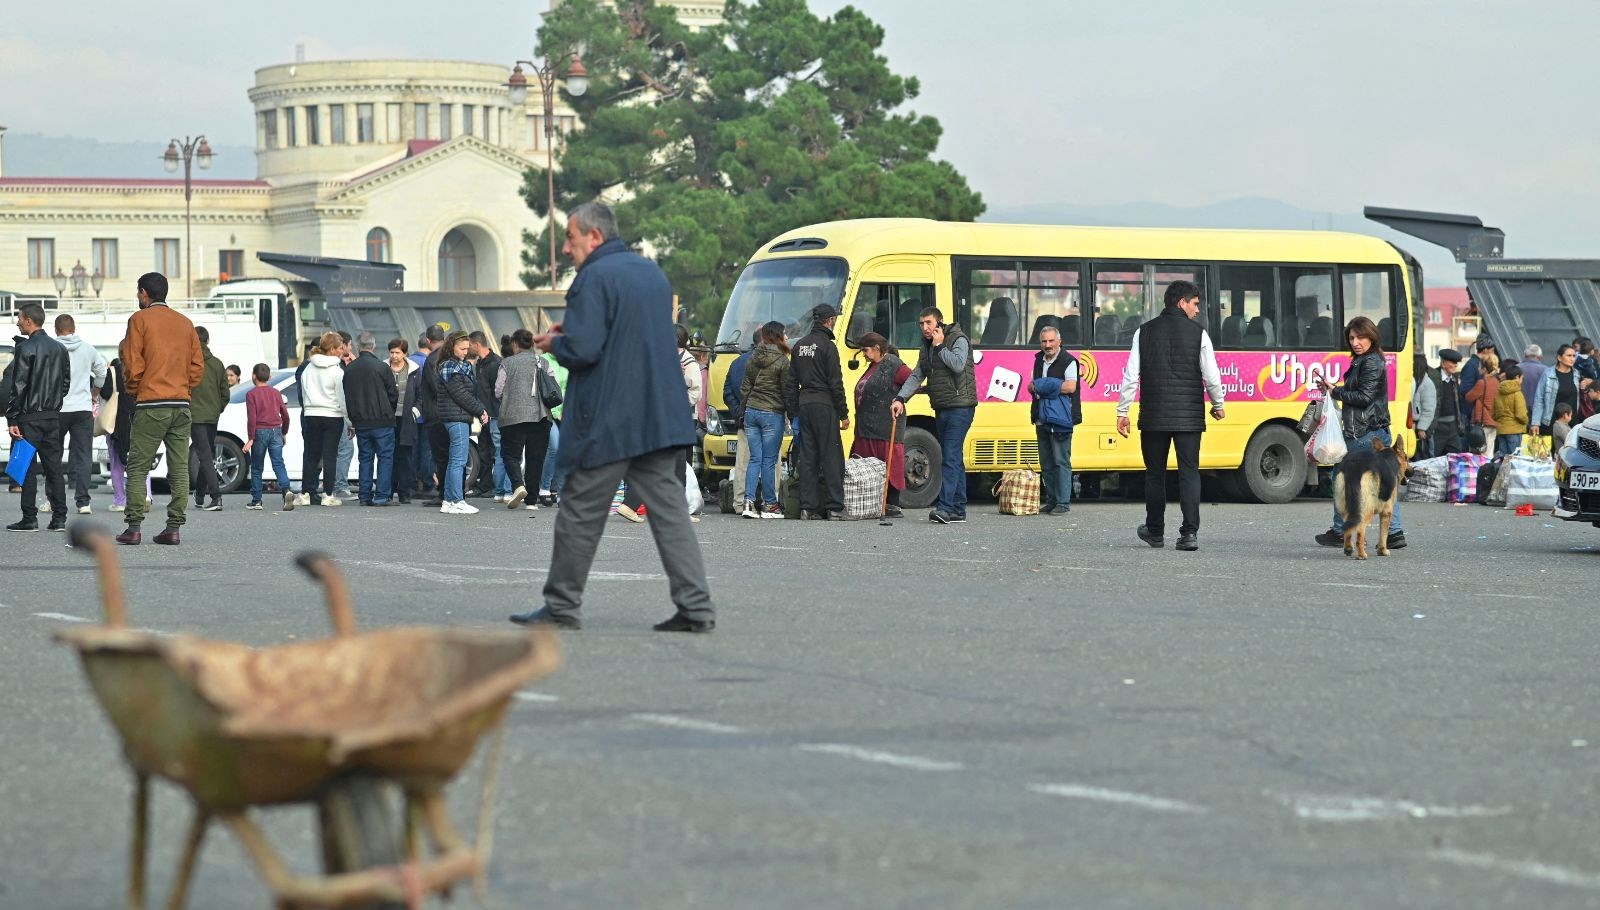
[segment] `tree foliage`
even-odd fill
[[[885,31],[852,6],[820,19],[800,0],[728,1],[722,26],[695,33],[678,21],[672,8],[647,0],[566,0],[547,16],[539,36],[539,52],[556,61],[578,48],[591,80],[587,95],[567,99],[583,123],[560,150],[556,184],[558,210],[596,197],[614,201],[628,239],[646,242],[655,250],[698,329],[714,329],[738,272],[753,251],[776,235],[807,224],[860,217],[926,217],[945,220],[973,220],[984,210],[981,198],[949,163],[931,159],[942,132],[936,119],[899,110],[920,92],[917,79],[894,74],[880,52]],[[532,287],[547,283],[547,234],[525,235],[524,280]],[[547,209],[545,171],[535,167],[526,174],[524,192],[529,206],[543,217]]]

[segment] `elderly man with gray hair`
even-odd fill
[[[395,448],[395,416],[399,401],[397,388],[390,365],[375,355],[376,340],[371,332],[362,332],[355,340],[358,354],[344,367],[343,382],[348,418],[356,434],[359,462],[359,479],[358,496],[362,506],[386,507],[391,505]]]
[[[1538,389],[1540,381],[1547,367],[1542,360],[1542,347],[1536,344],[1530,344],[1525,349],[1522,360],[1518,364],[1522,372],[1522,386],[1525,397],[1531,406],[1533,392]]]

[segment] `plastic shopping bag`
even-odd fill
[[[704,506],[703,494],[700,488],[698,479],[694,471],[691,469],[686,471],[686,497],[689,514],[694,515],[700,513]]]
[[[1337,406],[1330,401],[1324,404],[1316,432],[1312,436],[1307,448],[1308,455],[1316,464],[1334,464],[1342,460],[1348,452],[1344,439]]]

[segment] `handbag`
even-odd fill
[[[1297,426],[1299,433],[1305,437],[1309,437],[1316,431],[1321,419],[1321,411],[1324,399],[1317,398],[1309,402]]]
[[[537,368],[533,392],[538,397],[545,408],[551,410],[562,405],[564,400],[563,393],[555,376],[541,365]]]
[[[120,396],[114,395],[102,401],[99,408],[94,417],[94,431],[95,435],[111,436],[115,433]]]
[[[1003,473],[993,492],[998,497],[1000,513],[1006,515],[1027,516],[1040,514],[1040,479],[1038,474],[1028,469],[1014,469]]]

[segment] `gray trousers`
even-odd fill
[[[565,479],[553,531],[554,539],[551,567],[543,592],[545,604],[553,614],[577,616],[592,563],[610,513],[609,508],[620,483],[625,480],[630,491],[637,491],[647,508],[649,525],[669,581],[671,597],[679,612],[695,620],[712,620],[714,613],[701,550],[689,516],[684,481],[677,472],[684,463],[684,449],[670,448],[593,468],[576,470]]]
[[[351,434],[352,424],[346,419],[339,437],[339,442],[337,451],[334,482],[334,489],[339,492],[346,493],[350,490],[348,478],[350,467],[355,455],[355,448],[354,439]]]

